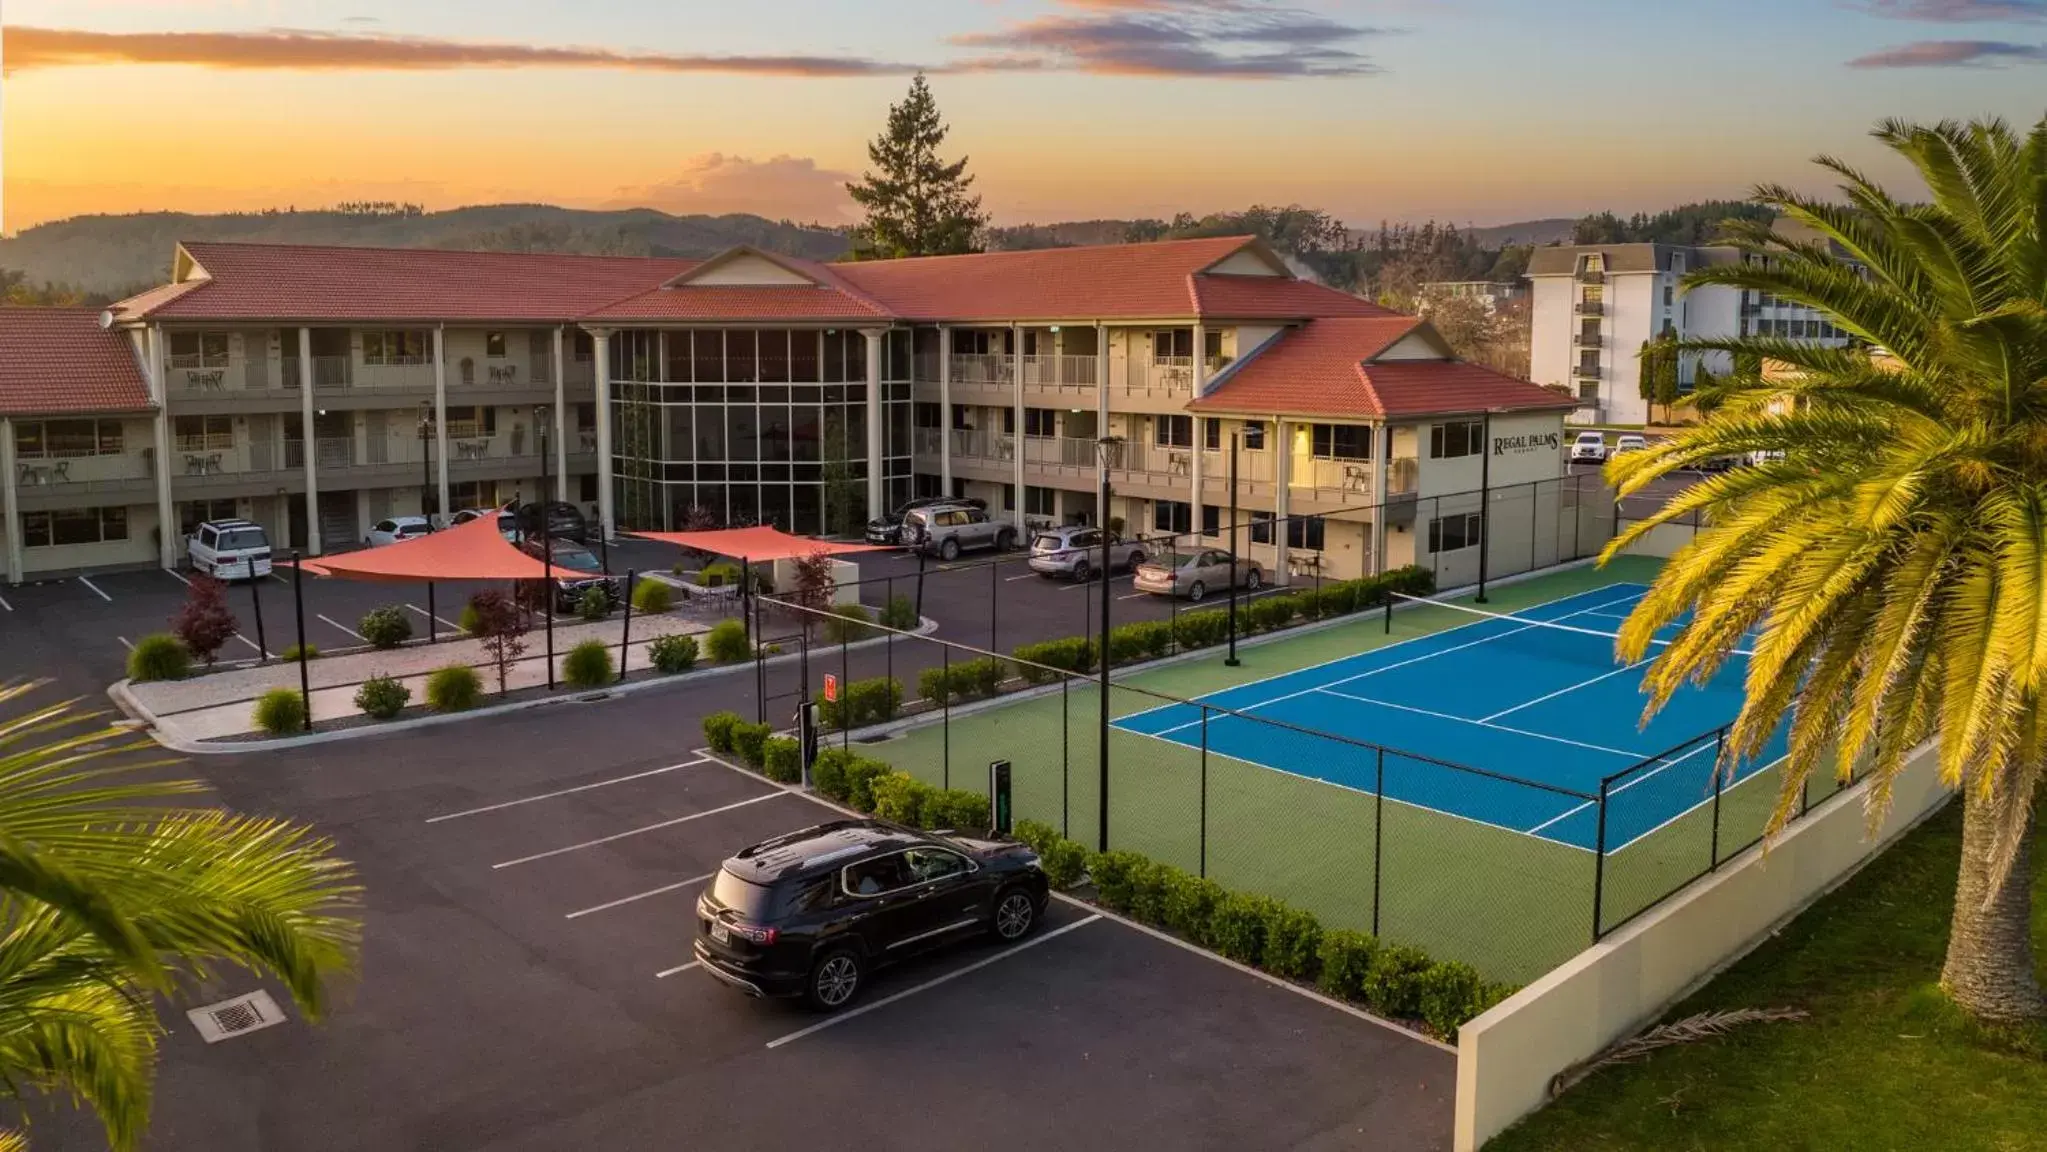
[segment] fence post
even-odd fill
[[[942,778],[943,786],[949,789],[950,760],[950,702],[953,696],[953,686],[949,676],[950,660],[950,643],[942,645],[942,683],[944,687],[944,698],[942,728]]]
[[[1200,741],[1200,785],[1198,839],[1198,876],[1206,878],[1207,807],[1208,793],[1207,781],[1208,761],[1208,707],[1201,705]]]
[[[1721,759],[1727,729],[1723,727],[1715,734],[1715,752],[1713,760],[1713,778],[1714,782],[1711,833],[1709,853],[1709,871],[1717,870],[1718,859],[1718,840],[1720,831],[1723,784],[1721,766]]]
[[[1375,806],[1372,905],[1372,933],[1376,937],[1380,934],[1381,922],[1381,876],[1382,872],[1384,773],[1385,751],[1383,747],[1376,750],[1376,760],[1374,802]]]
[[[1386,635],[1390,636],[1393,617],[1393,609],[1394,603],[1392,594],[1388,591],[1381,594],[1385,595],[1384,608],[1384,631]]]
[[[628,663],[634,587],[636,582],[636,570],[629,569],[625,587],[621,648],[617,680],[622,683],[626,678]]]
[[[1000,597],[999,582],[999,557],[990,560],[988,566],[990,573],[990,632],[989,651],[1000,652],[998,625],[998,606]]]
[[[1595,869],[1592,918],[1592,938],[1595,943],[1602,937],[1603,895],[1604,868],[1606,851],[1608,804],[1609,798],[1609,778],[1601,780],[1598,801],[1597,828],[1595,854]]]
[[[840,697],[838,710],[842,735],[842,750],[850,749],[850,731],[852,719],[850,704],[850,685],[848,652],[849,648],[850,630],[842,631],[841,648],[841,666],[838,691]]]
[[[766,658],[764,645],[754,644],[756,680],[756,698],[757,710],[756,723],[766,723],[766,696],[767,680],[765,666]]]
[[[895,631],[891,630],[884,633],[885,639],[885,673],[888,679],[893,680],[893,645],[895,637]],[[893,606],[894,596],[895,577],[890,576],[887,583],[885,616]]]
[[[1070,677],[1061,675],[1062,719],[1061,796],[1061,836],[1070,838],[1069,778],[1070,772],[1070,712],[1068,694]]]

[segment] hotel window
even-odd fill
[[[123,429],[119,419],[82,419],[18,422],[15,427],[16,452],[19,457],[62,459],[121,454],[123,450]]]
[[[1429,552],[1434,553],[1453,551],[1474,546],[1480,541],[1480,517],[1476,512],[1446,517],[1432,521],[1429,528]]]
[[[1274,538],[1275,513],[1255,511],[1251,513],[1250,538],[1253,543],[1270,545]]]
[[[1245,450],[1263,450],[1265,446],[1266,427],[1263,422],[1248,421],[1243,424],[1242,432],[1243,436],[1242,445]]]
[[[1370,429],[1362,426],[1346,425],[1314,424],[1311,433],[1311,456],[1325,459],[1364,460],[1370,458]]]
[[[482,483],[478,481],[463,481],[449,484],[449,498],[452,506],[458,508],[476,508],[483,507],[485,503]]]
[[[1029,515],[1056,516],[1057,493],[1055,489],[1041,486],[1027,485],[1025,489],[1025,512]]]
[[[228,368],[230,361],[228,332],[172,332],[167,334],[170,354],[170,367],[182,369]]]
[[[127,509],[123,506],[22,513],[23,544],[27,547],[69,546],[128,540]]]
[[[1050,438],[1057,435],[1056,420],[1056,411],[1051,409],[1027,408],[1025,412],[1025,436],[1030,437]]]
[[[499,359],[507,356],[507,346],[505,333],[501,331],[489,331],[485,335],[486,354],[488,358]]]
[[[1152,332],[1154,361],[1162,361],[1170,359],[1192,359],[1192,329],[1173,329]]]
[[[229,498],[209,501],[185,501],[178,505],[181,537],[188,537],[196,533],[200,525],[207,521],[237,518],[237,500]]]
[[[1479,454],[1482,450],[1483,424],[1476,420],[1433,425],[1431,429],[1431,458],[1446,459]]]
[[[1189,503],[1178,501],[1153,501],[1153,528],[1156,532],[1171,534],[1184,534],[1191,531],[1191,507]]]
[[[1200,418],[1203,428],[1203,446],[1206,451],[1220,451],[1222,447],[1222,438],[1221,433],[1222,421],[1211,418]]]
[[[452,438],[490,437],[496,435],[497,409],[491,406],[478,406],[456,407],[452,406],[446,409],[448,436]]]
[[[1665,309],[1671,308],[1674,303],[1674,285],[1666,283],[1663,287],[1663,305]]]
[[[1289,518],[1287,526],[1288,547],[1292,548],[1319,551],[1325,547],[1325,522],[1321,516],[1295,516]]]
[[[1201,511],[1201,534],[1205,537],[1215,537],[1220,535],[1221,528],[1220,511],[1219,506],[1203,504]]]
[[[231,450],[234,446],[232,418],[225,415],[213,416],[178,416],[174,418],[174,433],[177,450],[187,452],[218,451]]]
[[[1192,448],[1192,436],[1191,417],[1186,415],[1164,415],[1153,418],[1154,441],[1157,446],[1187,448]]]
[[[391,366],[422,365],[427,363],[428,332],[422,330],[376,330],[362,333],[363,361],[366,365],[387,365]]]

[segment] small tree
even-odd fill
[[[885,130],[868,147],[871,168],[860,181],[846,185],[849,196],[865,210],[865,217],[854,233],[854,259],[880,259],[979,252],[979,235],[987,220],[978,196],[969,192],[974,178],[966,173],[966,157],[948,164],[937,153],[949,132],[923,74],[918,74],[903,102],[891,105]]]
[[[501,591],[489,588],[472,597],[467,610],[474,615],[476,627],[472,630],[481,640],[483,649],[495,668],[500,695],[507,693],[509,669],[523,654],[526,648],[524,638],[528,629],[528,617],[512,597]]]
[[[238,624],[225,599],[225,585],[209,575],[195,574],[190,580],[186,601],[171,623],[173,631],[189,651],[209,666],[213,664],[221,647],[238,632]]]
[[[807,634],[817,614],[829,609],[836,586],[832,560],[828,553],[821,550],[793,560],[794,574],[794,587],[790,590],[789,599],[791,603],[804,611],[804,626]]]
[[[679,531],[694,532],[714,530],[719,526],[719,516],[709,508],[699,505],[692,505],[686,511]]]

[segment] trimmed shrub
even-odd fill
[[[1168,891],[1178,878],[1189,875],[1176,868],[1147,859],[1143,865],[1132,868],[1130,875],[1130,901],[1129,914],[1138,921],[1161,927],[1166,921],[1166,902]]]
[[[1426,596],[1434,593],[1436,589],[1434,573],[1430,568],[1417,565],[1410,565],[1386,571],[1380,578],[1383,590],[1416,596]]]
[[[918,682],[920,695],[933,704],[941,706],[948,704],[953,699],[952,684],[949,669],[939,667],[924,669],[919,675]]]
[[[483,630],[484,621],[483,610],[478,608],[478,598],[503,594],[488,590],[474,594],[467,603],[458,618],[457,625],[462,632],[474,635],[480,634]]]
[[[1228,958],[1244,964],[1257,964],[1263,955],[1266,929],[1275,902],[1266,897],[1244,894],[1229,894],[1215,907],[1210,918],[1208,946]]]
[[[1325,932],[1320,943],[1318,985],[1323,992],[1340,1000],[1364,1001],[1369,972],[1379,948],[1377,939],[1367,933],[1340,929]]]
[[[991,696],[997,693],[1010,668],[1009,662],[993,657],[984,657],[943,667],[923,670],[919,678],[920,693],[926,698],[940,705]]]
[[[136,643],[127,658],[127,674],[132,681],[141,682],[182,679],[189,671],[191,658],[183,643],[175,636],[165,632],[146,636]]]
[[[359,619],[357,629],[362,638],[376,649],[385,650],[397,648],[412,637],[413,629],[408,617],[398,607],[384,606],[370,610]]]
[[[819,722],[831,730],[887,722],[900,712],[903,695],[902,684],[891,678],[879,677],[851,682],[840,687],[840,700],[819,700]]]
[[[881,614],[879,622],[886,627],[907,632],[915,631],[922,623],[913,600],[908,595],[898,595],[891,598]]]
[[[1171,624],[1165,621],[1133,623],[1112,628],[1109,634],[1109,650],[1112,664],[1123,664],[1162,657],[1170,651],[1173,641],[1173,630]]]
[[[856,758],[850,751],[844,749],[826,748],[818,752],[812,766],[812,785],[815,791],[834,801],[845,802],[847,798],[848,776],[849,769]]]
[[[355,706],[363,713],[377,719],[390,719],[396,716],[410,703],[411,689],[402,682],[387,676],[375,676],[362,683],[354,697]]]
[[[321,652],[316,645],[308,643],[303,645],[295,644],[289,646],[280,653],[279,658],[286,661],[297,662],[302,656],[308,660],[320,659]]]
[[[694,667],[699,655],[698,643],[693,636],[677,634],[659,636],[649,644],[647,650],[649,662],[660,672],[670,674],[687,671]]]
[[[1250,602],[1246,607],[1252,630],[1261,632],[1276,630],[1287,626],[1302,607],[1299,597],[1291,595],[1277,595]]]
[[[800,744],[795,738],[771,737],[764,744],[764,773],[771,780],[783,783],[797,783],[801,778],[801,757]]]
[[[731,736],[734,753],[747,765],[758,770],[764,766],[765,744],[772,734],[772,726],[765,723],[748,723],[743,721],[733,725]]]
[[[699,584],[709,587],[719,587],[739,584],[740,570],[737,565],[729,562],[719,561],[704,566],[699,574]]]
[[[735,727],[744,721],[738,713],[727,710],[710,714],[703,719],[702,726],[706,741],[711,750],[720,754],[731,754],[734,750],[733,735]]]
[[[1029,665],[1034,664],[1076,673],[1084,673],[1094,664],[1096,648],[1089,638],[1071,637],[1063,639],[1019,646],[1010,653],[1019,662],[1018,673],[1030,684],[1048,683],[1056,677],[1055,673]]]
[[[586,622],[597,622],[608,618],[614,607],[610,594],[603,587],[592,587],[585,590],[577,600],[576,611],[578,616]]]
[[[590,639],[578,643],[563,657],[561,672],[563,679],[572,687],[591,688],[610,684],[616,672],[607,646],[602,640]]]
[[[1094,882],[1098,900],[1113,911],[1126,912],[1131,909],[1140,872],[1151,864],[1148,859],[1134,852],[1113,850],[1106,853],[1095,854],[1090,857],[1088,867]]]
[[[446,713],[464,711],[476,707],[482,698],[483,688],[481,678],[475,669],[466,665],[457,664],[443,667],[429,674],[425,684],[427,705],[435,711]]]
[[[1196,944],[1208,944],[1209,924],[1215,909],[1229,894],[1215,881],[1177,871],[1170,879],[1163,897],[1163,924]]]
[[[823,623],[823,631],[826,641],[834,644],[859,642],[873,635],[873,630],[865,626],[873,621],[873,614],[862,604],[842,604],[834,606]]]
[[[1432,965],[1429,957],[1418,949],[1401,945],[1382,945],[1374,957],[1364,983],[1364,1002],[1373,1011],[1382,1016],[1411,1019],[1418,1016],[1420,1009],[1420,975]]]
[[[1052,888],[1059,890],[1070,888],[1079,883],[1087,868],[1088,852],[1080,843],[1057,837],[1040,854],[1040,864]]]
[[[925,827],[984,832],[992,827],[990,802],[986,795],[969,790],[954,789],[939,792],[938,818],[927,822]]]
[[[730,663],[745,660],[752,654],[745,624],[737,619],[726,619],[713,626],[706,639],[706,649],[712,660],[723,663]]]
[[[894,768],[885,762],[857,756],[846,769],[846,804],[859,811],[871,813],[877,811],[877,802],[874,790],[877,783],[895,773]]]
[[[306,712],[304,698],[297,689],[279,687],[269,690],[259,697],[254,708],[254,722],[264,731],[273,735],[284,735],[302,730],[305,726]]]
[[[1172,623],[1174,638],[1182,649],[1195,649],[1214,645],[1226,639],[1228,623],[1226,610],[1207,609],[1179,614]]]
[[[1476,970],[1462,962],[1446,961],[1433,964],[1414,978],[1413,984],[1417,1013],[1428,1029],[1444,1041],[1454,1040],[1458,1027],[1473,1016],[1481,994],[1482,982]]]
[[[656,579],[641,579],[636,581],[631,599],[635,610],[642,613],[655,614],[669,611],[673,598],[673,591],[668,584]]]
[[[918,824],[928,795],[938,791],[907,774],[891,770],[872,781],[870,786],[874,814],[884,819],[914,826]]]
[[[1016,821],[1012,834],[1017,841],[1031,848],[1042,857],[1054,843],[1062,839],[1058,831],[1045,822],[1028,819]]]
[[[1315,975],[1323,929],[1311,914],[1274,900],[1265,908],[1264,940],[1260,963],[1263,968],[1274,975],[1290,979],[1305,979]]]

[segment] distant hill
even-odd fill
[[[1498,249],[1513,245],[1527,245],[1542,246],[1571,242],[1577,220],[1573,218],[1550,218],[1493,226],[1468,228],[1466,232],[1479,246],[1490,249]]]
[[[540,205],[490,205],[427,213],[411,209],[290,211],[210,215],[169,213],[87,216],[42,224],[0,241],[0,267],[19,272],[26,283],[61,283],[97,295],[114,295],[167,280],[174,243],[183,240],[202,240],[664,256],[706,256],[741,242],[804,258],[831,260],[848,248],[844,233],[826,228],[771,221],[753,215],[677,216],[651,209],[596,211]]]

